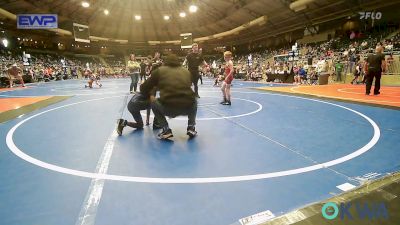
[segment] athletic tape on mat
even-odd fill
[[[98,206],[100,202],[104,185],[105,180],[103,179],[94,178],[92,180],[86,196],[79,215],[76,225],[94,225],[97,212]],[[109,137],[105,145],[102,153],[97,165],[96,169],[96,173],[101,174],[107,174],[108,169],[114,146],[115,141],[118,135],[114,130]]]

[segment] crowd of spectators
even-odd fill
[[[294,50],[287,47],[273,50],[267,50],[262,53],[252,54],[237,56],[235,59],[236,78],[242,78],[246,80],[258,81],[262,80],[278,82],[293,82],[296,84],[317,84],[318,76],[322,74],[329,74],[332,82],[344,82],[347,75],[360,73],[360,80],[353,81],[354,83],[365,82],[364,61],[368,54],[373,53],[378,45],[385,47],[386,60],[388,61],[388,73],[393,72],[399,73],[399,68],[390,67],[395,64],[393,54],[400,54],[400,33],[388,39],[381,38],[385,35],[380,34],[375,36],[371,35],[363,38],[351,39],[344,37],[332,39],[328,41],[297,46],[297,55],[291,58],[288,53]],[[275,79],[276,75],[281,75],[284,79]],[[292,77],[291,80],[286,78]]]
[[[299,45],[294,50],[288,47],[284,48],[270,49],[243,55],[238,55],[234,58],[235,72],[235,78],[254,81],[292,82],[296,84],[317,84],[318,77],[322,74],[330,75],[332,81],[339,82],[344,81],[347,74],[359,74],[361,79],[365,73],[364,68],[364,59],[370,53],[374,52],[375,47],[379,45],[384,46],[390,72],[395,64],[393,55],[400,53],[400,32],[387,39],[382,39],[383,35],[371,35],[356,39],[342,38],[335,38],[323,42]],[[0,77],[7,77],[7,71],[15,62],[22,70],[24,75],[32,81],[45,81],[67,79],[85,78],[85,71],[89,69],[98,76],[104,78],[110,77],[118,78],[127,76],[126,63],[124,58],[116,56],[105,57],[100,61],[99,57],[89,56],[64,55],[41,53],[30,53],[30,58],[20,52],[14,52],[0,47]],[[210,67],[202,71],[204,76],[217,77],[223,75],[223,62],[222,57],[208,62]],[[354,84],[363,81],[353,80]],[[296,54],[289,55],[290,52],[296,52]],[[146,64],[147,56],[144,60]]]
[[[72,79],[85,78],[86,74],[85,71],[89,69],[98,76],[104,78],[109,77],[118,78],[127,76],[127,72],[125,68],[125,64],[123,58],[114,58],[110,60],[106,60],[105,64],[100,63],[99,60],[94,57],[78,57],[71,55],[60,55],[53,53],[35,53],[25,54],[22,52],[17,52],[6,49],[0,49],[0,80],[2,86],[6,86],[9,78],[8,71],[14,64],[21,70],[21,74],[26,82],[46,81],[68,79]]]

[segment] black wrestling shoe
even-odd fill
[[[231,102],[230,101],[226,101],[226,102],[220,104],[225,105],[231,105]]]
[[[197,135],[197,131],[196,131],[194,126],[189,126],[187,129],[187,135],[191,138],[195,137]]]
[[[380,95],[380,92],[376,92],[378,93],[374,93],[374,95]]]
[[[158,138],[163,140],[173,137],[172,130],[170,129],[166,129],[168,130],[163,130],[162,132],[158,134]]]
[[[118,119],[117,132],[120,137],[122,134],[122,132],[124,128],[126,125],[127,121],[123,119]]]

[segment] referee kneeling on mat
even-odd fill
[[[161,139],[167,139],[173,136],[172,132],[165,117],[166,116],[173,118],[180,115],[188,115],[188,120],[187,135],[192,138],[197,134],[195,129],[197,109],[197,102],[195,96],[195,94],[191,88],[192,81],[190,72],[181,66],[181,63],[176,55],[170,54],[165,57],[164,61],[164,65],[153,71],[149,79],[146,80],[140,87],[140,92],[146,95],[151,93],[154,88],[158,89],[160,93],[160,97],[156,99],[153,98],[151,104],[153,112],[157,120],[159,126],[163,128],[162,132],[157,136]]]

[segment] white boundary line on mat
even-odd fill
[[[23,124],[31,119],[51,111],[86,102],[107,99],[103,98],[89,100],[66,105],[55,108],[36,114],[25,119],[11,128],[7,134],[6,139],[7,146],[15,155],[28,162],[43,168],[54,171],[75,176],[85,177],[95,179],[100,179],[109,180],[130,182],[149,183],[180,184],[207,183],[213,183],[234,182],[256,180],[272,178],[300,174],[325,168],[340,164],[355,158],[369,151],[378,141],[380,137],[380,130],[377,124],[369,117],[357,111],[344,106],[320,100],[288,95],[279,94],[264,92],[237,92],[235,93],[257,94],[266,95],[281,96],[300,99],[322,103],[341,108],[354,113],[360,116],[369,122],[373,128],[373,136],[367,144],[349,154],[333,160],[322,163],[304,167],[281,171],[248,175],[235,176],[215,177],[173,178],[175,177],[143,177],[127,176],[107,174],[88,172],[67,168],[48,163],[35,158],[25,153],[16,146],[13,140],[14,131]],[[117,98],[121,96],[113,96]]]

